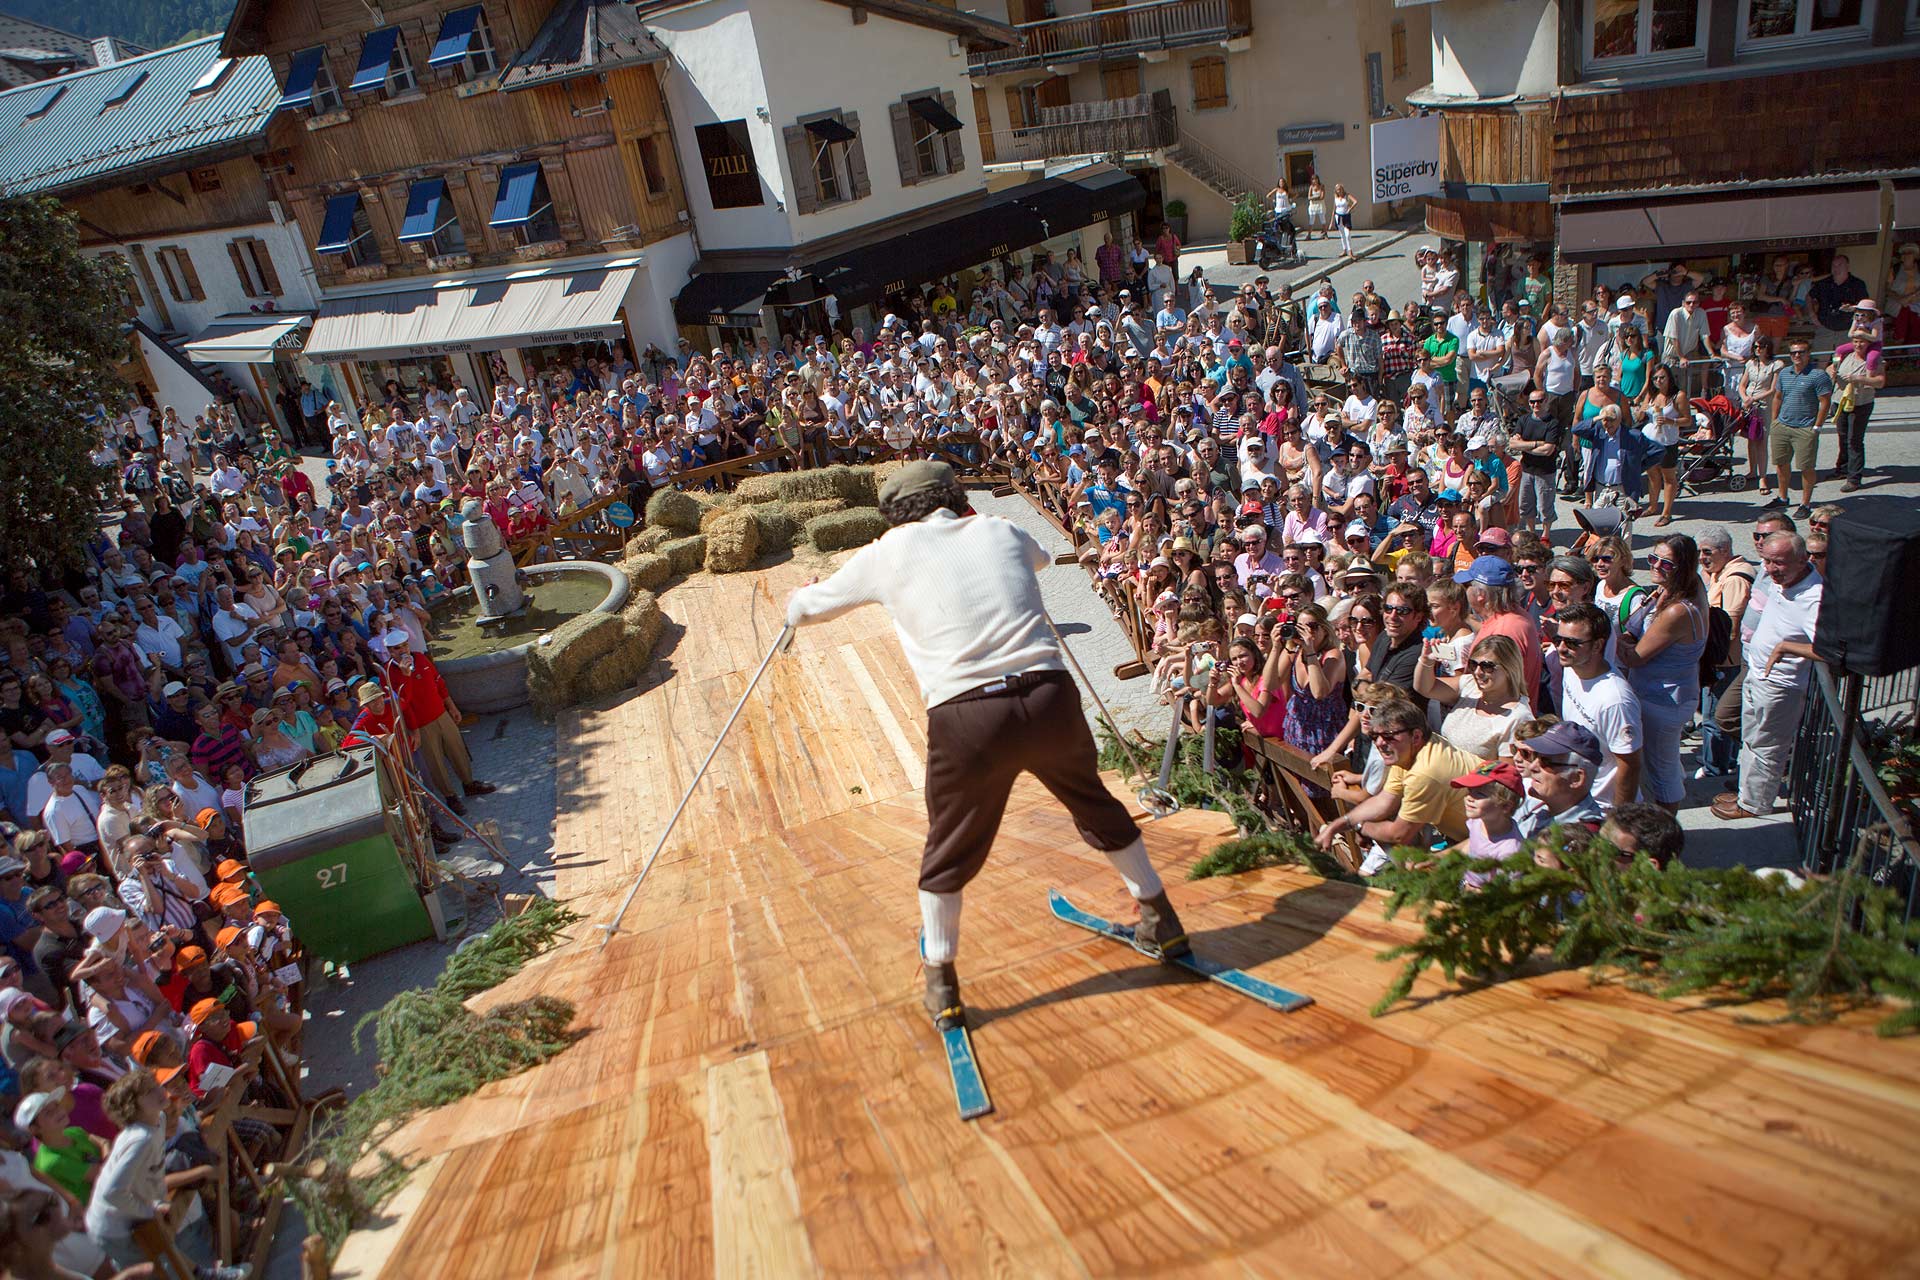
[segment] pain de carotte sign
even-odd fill
[[[1430,115],[1376,122],[1370,126],[1372,202],[1379,203],[1440,194],[1440,116]]]

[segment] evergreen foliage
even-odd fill
[[[1309,837],[1293,831],[1260,831],[1241,838],[1224,842],[1194,863],[1188,872],[1188,880],[1235,874],[1274,866],[1289,865],[1306,867],[1326,879],[1360,883],[1359,878],[1346,871],[1332,856],[1319,849]]]
[[[1436,966],[1451,983],[1463,975],[1487,981],[1509,974],[1533,957],[1623,975],[1635,986],[1666,998],[1705,993],[1729,1001],[1783,998],[1792,1020],[1824,1021],[1844,1010],[1890,1001],[1894,1006],[1877,1026],[1883,1036],[1920,1029],[1920,923],[1903,922],[1898,897],[1861,875],[1857,864],[1796,889],[1780,878],[1758,876],[1744,868],[1696,869],[1674,862],[1662,871],[1643,855],[1627,861],[1603,840],[1558,849],[1559,867],[1539,866],[1527,852],[1504,861],[1490,881],[1475,890],[1462,887],[1467,870],[1488,870],[1457,851],[1436,859],[1418,850],[1397,850],[1397,867],[1377,879],[1390,890],[1387,916],[1409,908],[1424,925],[1422,937],[1384,952],[1381,959],[1404,964],[1373,1012],[1380,1015],[1409,995],[1419,974]]]
[[[1227,812],[1242,831],[1258,831],[1266,824],[1252,801],[1251,773],[1229,763],[1241,760],[1241,735],[1237,729],[1221,728],[1216,732],[1215,748],[1216,770],[1210,775],[1204,768],[1204,742],[1199,734],[1182,731],[1167,789],[1186,807],[1200,807]],[[1135,733],[1129,740],[1133,753],[1150,773],[1141,778],[1107,724],[1097,725],[1098,763],[1101,769],[1117,771],[1137,786],[1157,781],[1157,769],[1165,748],[1165,739],[1148,739]]]
[[[547,1060],[572,1043],[573,1005],[552,996],[539,996],[477,1015],[463,1002],[507,980],[532,958],[553,946],[578,915],[551,900],[537,899],[521,915],[499,922],[458,949],[433,986],[403,993],[355,1026],[355,1045],[371,1023],[382,1074],[378,1083],[340,1109],[317,1114],[300,1173],[290,1186],[310,1225],[336,1251],[348,1232],[368,1218],[406,1180],[409,1170],[378,1145],[418,1112],[455,1101],[486,1084]]]
[[[10,0],[6,7],[8,13],[75,34],[90,37],[112,35],[143,48],[157,49],[223,30],[233,7],[233,0],[91,0],[83,5],[72,0]]]

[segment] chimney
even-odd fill
[[[91,39],[91,48],[95,65],[105,67],[119,62],[127,56],[123,43],[117,36],[103,36]]]

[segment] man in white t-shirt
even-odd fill
[[[1805,541],[1796,533],[1781,532],[1767,536],[1759,549],[1769,588],[1748,601],[1748,619],[1759,609],[1759,618],[1750,637],[1742,637],[1746,669],[1742,686],[1742,741],[1738,792],[1717,795],[1712,807],[1715,816],[1726,820],[1762,816],[1772,811],[1800,718],[1814,657],[1813,643],[1825,583],[1808,559]]]
[[[1491,312],[1483,310],[1479,314],[1476,326],[1468,335],[1463,345],[1470,362],[1473,383],[1490,385],[1505,361],[1508,349],[1508,339],[1498,331]]]
[[[1636,800],[1642,768],[1642,719],[1639,699],[1626,679],[1610,667],[1605,656],[1612,627],[1604,611],[1591,604],[1574,604],[1559,613],[1556,645],[1562,664],[1561,705],[1563,720],[1584,727],[1596,737],[1606,752],[1606,759],[1594,782],[1593,798],[1605,810]]]

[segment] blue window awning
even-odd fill
[[[405,218],[397,240],[407,243],[429,240],[454,219],[455,211],[447,197],[446,182],[440,178],[418,180],[410,187]]]
[[[315,47],[296,52],[290,64],[286,83],[279,107],[306,107],[311,105],[314,89],[325,51],[323,47]]]
[[[471,50],[483,7],[477,4],[450,11],[444,15],[437,37],[429,58],[429,66],[436,69],[462,62]]]
[[[506,167],[502,170],[497,198],[489,224],[495,228],[524,226],[550,207],[550,200],[546,199],[541,167],[536,161]]]
[[[350,86],[353,91],[367,91],[381,88],[387,80],[399,36],[399,28],[390,26],[378,29],[368,34],[363,45],[362,54]]]
[[[348,251],[356,241],[366,235],[368,231],[355,232],[355,225],[360,207],[360,196],[358,192],[349,192],[330,197],[327,201],[321,234],[314,251],[321,253],[342,253]]]

